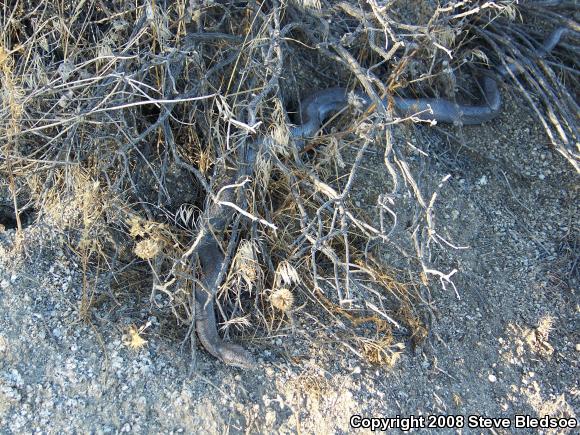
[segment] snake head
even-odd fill
[[[246,350],[242,347],[238,345],[230,343],[224,343],[220,351],[220,358],[225,364],[247,370],[255,369],[257,367],[257,363],[254,357]]]

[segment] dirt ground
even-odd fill
[[[390,369],[368,365],[340,346],[328,352],[329,332],[299,315],[292,330],[244,343],[259,360],[259,369],[247,372],[224,366],[199,348],[194,371],[188,349],[166,322],[145,309],[124,304],[97,309],[90,324],[80,320],[79,309],[83,275],[82,267],[49,225],[41,223],[26,228],[22,248],[15,248],[15,230],[0,232],[0,433],[134,432],[265,433],[350,433],[350,417],[414,417],[442,415],[460,417],[434,421],[447,426],[447,433],[513,433],[516,415],[578,418],[580,396],[578,364],[580,351],[578,289],[579,236],[578,231],[578,179],[569,165],[550,146],[542,130],[521,98],[507,98],[502,116],[487,125],[460,129],[417,127],[412,136],[397,134],[395,147],[413,146],[427,155],[420,182],[434,187],[449,173],[436,204],[439,233],[460,249],[450,249],[446,270],[458,269],[453,278],[458,290],[432,283],[435,317],[426,343],[415,349],[408,345],[397,363]],[[372,175],[359,188],[361,208],[385,178],[380,152],[370,150],[364,166]],[[508,418],[511,428],[468,428],[468,417]],[[127,345],[127,327],[149,325],[141,335],[148,342],[136,352]],[[579,433],[573,430],[542,429],[541,433]],[[449,139],[448,133],[459,137],[461,145]],[[532,429],[522,429],[520,433],[539,433]],[[347,149],[343,158],[352,159]]]

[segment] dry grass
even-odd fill
[[[457,2],[436,9],[427,1],[380,3],[372,0],[363,8],[356,3],[308,1],[222,4],[202,1],[199,10],[191,10],[189,1],[135,3],[100,0],[53,2],[45,1],[3,3],[0,31],[0,75],[2,91],[0,114],[0,171],[11,193],[18,218],[21,197],[30,196],[41,217],[69,236],[71,248],[79,254],[87,277],[80,311],[88,318],[98,278],[128,294],[136,287],[150,289],[152,305],[160,292],[171,302],[163,309],[185,324],[193,323],[192,286],[199,282],[195,238],[212,229],[208,221],[219,200],[228,225],[215,236],[226,254],[220,290],[214,288],[226,326],[270,335],[304,310],[330,322],[348,319],[352,332],[344,345],[377,364],[392,365],[405,345],[393,336],[393,329],[406,332],[407,338],[419,343],[427,334],[431,285],[452,285],[453,271],[439,271],[433,253],[450,248],[437,234],[434,207],[438,191],[417,184],[405,151],[392,144],[393,115],[382,105],[359,115],[341,129],[348,134],[326,136],[311,143],[312,154],[297,156],[289,134],[287,109],[318,88],[338,85],[360,87],[373,96],[397,92],[413,95],[455,95],[455,88],[466,81],[464,63],[486,67],[513,58],[525,65],[525,73],[513,84],[531,101],[555,148],[578,168],[577,103],[577,55],[576,37],[571,35],[557,55],[532,63],[532,49],[543,36],[534,32],[535,26],[565,25],[577,32],[577,24],[564,16],[569,5],[540,9],[509,2]],[[382,153],[392,190],[382,193],[373,209],[362,213],[352,200],[362,159],[370,147]],[[389,273],[378,252],[394,244],[409,270]],[[397,219],[401,196],[411,197],[412,234]],[[355,163],[345,164],[338,139],[357,149]],[[375,333],[368,337],[357,328],[363,323],[375,324]],[[257,149],[255,161],[247,162],[248,149]]]

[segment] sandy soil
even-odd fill
[[[304,336],[327,342],[329,333],[308,322],[308,317],[297,316],[293,332],[246,344],[260,361],[260,368],[250,373],[223,366],[199,348],[195,370],[191,373],[189,350],[168,323],[137,305],[104,306],[96,310],[90,323],[79,320],[83,268],[49,226],[38,224],[26,228],[24,245],[16,248],[14,229],[0,233],[0,433],[122,432],[279,433],[346,433],[352,415],[366,417],[455,416],[434,423],[457,424],[459,433],[512,433],[516,415],[578,418],[579,400],[578,363],[580,351],[577,259],[579,254],[578,216],[578,178],[551,146],[521,99],[507,100],[503,116],[487,126],[444,130],[462,138],[463,146],[448,140],[443,132],[423,127],[416,129],[412,144],[429,155],[420,182],[435,187],[445,175],[450,174],[437,203],[439,232],[455,244],[468,249],[453,250],[440,262],[460,271],[455,276],[458,298],[453,289],[432,285],[436,316],[429,339],[418,349],[407,348],[393,369],[370,366],[337,345],[335,353]],[[506,417],[512,428],[468,428],[468,416]],[[148,341],[139,351],[132,350],[125,342],[128,325],[142,326],[151,323],[141,336]],[[379,174],[384,171],[379,153],[369,153],[365,167]],[[380,189],[381,175],[367,184],[366,189]],[[408,134],[397,136],[397,146],[407,146]],[[560,429],[550,429],[541,433],[566,433]],[[365,208],[364,188],[360,194]],[[520,433],[537,433],[526,428]]]

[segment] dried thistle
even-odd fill
[[[141,335],[146,328],[151,324],[148,323],[143,326],[139,328],[133,325],[129,326],[128,334],[123,337],[123,344],[133,350],[138,350],[144,347],[147,342]]]
[[[283,312],[289,311],[292,307],[294,303],[294,295],[289,289],[285,288],[281,288],[274,291],[270,296],[270,302],[273,307]]]
[[[138,242],[134,249],[134,253],[141,259],[148,260],[153,258],[162,250],[163,246],[160,240],[149,238]]]

